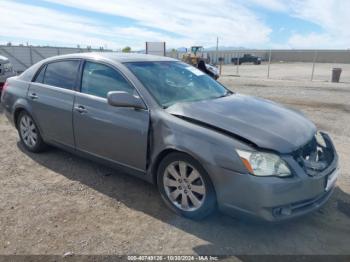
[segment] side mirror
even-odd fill
[[[107,101],[109,105],[117,107],[129,107],[137,109],[146,109],[146,107],[141,99],[123,91],[112,91],[107,93]]]

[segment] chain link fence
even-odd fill
[[[14,69],[17,73],[21,73],[32,65],[46,58],[58,55],[87,52],[106,52],[111,50],[100,49],[84,48],[77,48],[55,47],[45,47],[23,46],[16,46],[0,45],[0,55],[4,56],[8,58],[12,64]]]
[[[334,68],[341,68],[340,82],[350,83],[350,50],[231,50],[229,51],[206,51],[210,63],[222,67],[221,71],[223,76],[235,76],[286,80],[319,81],[331,81],[332,77],[332,72]],[[53,56],[67,54],[85,52],[109,52],[113,50],[82,48],[50,47],[18,46],[14,46],[0,45],[0,55],[7,57],[11,62],[15,70],[19,73],[23,71],[40,60]],[[261,59],[261,63],[257,64],[245,62],[243,58],[245,54]],[[185,52],[180,52],[172,51],[165,54],[168,56],[181,60]]]
[[[231,51],[208,51],[207,54],[210,60],[209,62],[218,66],[222,65],[222,75],[273,79],[286,80],[317,81],[331,81],[332,77],[332,72],[334,68],[341,68],[340,82],[350,83],[350,50],[233,50]],[[249,55],[260,59],[262,63],[246,62],[243,59],[244,55]],[[181,59],[185,52],[169,52],[167,55],[174,58]]]

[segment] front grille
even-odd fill
[[[319,140],[316,135],[305,145],[294,153],[294,158],[305,171],[309,176],[317,176],[321,172],[327,168],[332,162],[334,158],[334,150],[331,142],[327,136],[321,133],[317,134],[322,136],[323,140],[321,144]]]

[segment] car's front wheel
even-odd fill
[[[46,147],[46,145],[43,140],[41,136],[37,126],[33,119],[26,111],[22,111],[18,117],[17,122],[17,126],[20,138],[22,143],[27,150],[36,153],[43,151]]]
[[[197,161],[188,155],[180,153],[172,153],[165,157],[159,165],[157,181],[159,190],[166,204],[177,213],[183,216],[194,219],[201,219],[207,216],[215,210],[216,206],[216,197],[213,185],[207,173]]]

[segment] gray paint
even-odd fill
[[[237,134],[252,142],[261,148],[264,148],[282,153],[288,153],[292,152],[310,140],[316,131],[316,126],[299,113],[290,110],[270,101],[243,95],[232,94],[231,96],[210,100],[191,103],[179,103],[167,109],[167,112],[192,119],[220,128],[233,134]]]
[[[136,109],[148,109],[140,98],[134,95],[121,91],[115,91],[113,92],[109,92],[107,95],[107,101],[109,105],[117,107],[124,107]]]
[[[9,87],[2,97],[6,115],[14,123],[17,110],[26,109],[38,124],[46,142],[123,169],[150,182],[154,182],[158,162],[167,150],[176,150],[190,155],[200,162],[209,175],[215,189],[219,208],[229,213],[238,211],[270,220],[284,219],[298,216],[318,208],[327,200],[331,193],[324,193],[324,180],[337,167],[338,161],[336,153],[332,163],[315,178],[307,175],[289,152],[305,143],[315,132],[315,126],[303,116],[269,101],[235,94],[224,98],[207,101],[180,104],[164,109],[157,104],[147,90],[122,63],[128,61],[175,61],[168,58],[137,55],[95,54],[75,54],[48,59],[34,66],[20,76],[9,79]],[[74,58],[93,60],[108,64],[121,72],[133,84],[147,108],[147,110],[112,106],[107,103],[107,99],[100,98],[80,93],[77,85],[76,91],[69,91],[43,85],[30,83],[32,77],[42,64],[58,59],[71,59]],[[247,150],[272,150],[278,153],[287,163],[294,175],[290,178],[264,177],[257,177],[249,174],[235,150],[236,148]],[[304,211],[282,218],[277,218],[272,215],[272,208],[285,205],[314,198],[314,204]],[[34,92],[39,96],[32,101],[29,95]],[[82,105],[85,110],[76,110]]]
[[[146,171],[146,161],[147,145],[149,122],[149,114],[147,110],[136,110],[132,108],[118,107],[111,106],[107,103],[106,99],[94,97],[77,92],[74,104],[73,120],[74,124],[75,145],[77,149],[81,150],[88,153],[92,153],[105,159],[143,171]],[[79,106],[83,106],[86,111],[80,112],[75,109]]]
[[[28,98],[29,103],[34,114],[39,121],[43,137],[53,142],[60,143],[64,145],[74,147],[72,116],[72,110],[74,102],[75,92],[73,91],[33,82],[29,85]]]

